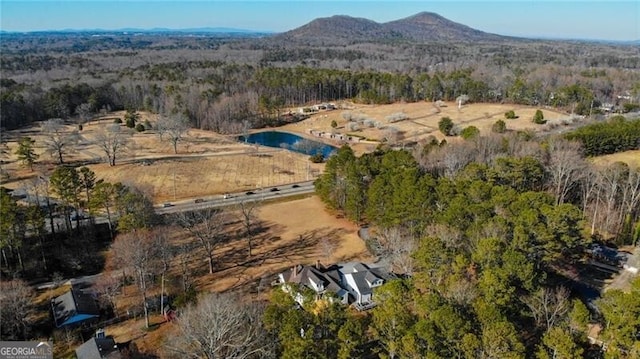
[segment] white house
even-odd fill
[[[285,291],[290,292],[291,288],[286,284],[294,283],[313,290],[316,294],[316,299],[323,298],[328,292],[337,297],[343,304],[354,304],[358,308],[366,309],[374,306],[373,289],[380,286],[390,279],[395,278],[393,274],[380,267],[372,267],[364,263],[356,262],[339,263],[325,268],[319,262],[314,266],[297,265],[279,274],[278,281]],[[294,297],[298,303],[303,304],[304,298],[300,293],[296,293]]]

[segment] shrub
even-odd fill
[[[453,129],[454,125],[453,121],[448,117],[444,117],[439,121],[438,126],[439,130],[446,136],[450,136]]]
[[[497,133],[502,133],[506,132],[506,125],[505,121],[501,120],[497,120],[492,126],[492,132]]]
[[[128,118],[126,121],[125,125],[130,128],[135,128],[136,124],[135,121],[136,120],[132,118]]]
[[[189,304],[195,304],[197,301],[197,292],[194,287],[189,287],[186,292],[184,292],[176,296],[176,297],[173,301],[173,305],[179,308],[185,307]]]
[[[311,156],[310,156],[309,160],[313,163],[320,163],[324,162],[324,158],[323,154],[319,153],[318,153]]]
[[[624,104],[623,105],[623,112],[626,113],[633,112],[639,110],[640,110],[640,104],[632,103],[626,103]]]
[[[338,125],[336,121],[337,120],[332,120],[330,126],[335,129],[335,127],[336,129]]]
[[[478,128],[474,126],[468,126],[461,131],[460,136],[466,140],[471,139],[479,135],[480,132]]]
[[[518,117],[513,110],[511,110],[506,112],[505,113],[505,118],[508,119],[517,119]]]
[[[137,124],[135,127],[136,131],[139,132],[144,132],[145,130],[145,126],[142,124]]]
[[[118,118],[115,118],[113,122],[116,124],[121,124],[123,123],[122,119]]]
[[[546,123],[546,120],[544,120],[544,115],[542,111],[541,110],[537,110],[534,116],[532,121],[537,124],[542,124]]]
[[[385,118],[388,122],[392,123],[397,122],[408,119],[408,116],[403,112],[399,112],[386,116]]]

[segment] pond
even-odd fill
[[[246,137],[242,136],[239,137],[239,141],[250,143],[258,144],[270,147],[287,149],[292,151],[309,155],[314,155],[320,153],[327,159],[333,152],[337,151],[336,147],[308,139],[292,134],[283,132],[271,131],[265,131],[267,132],[262,132],[251,134]]]

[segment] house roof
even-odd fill
[[[57,327],[79,323],[89,319],[96,318],[99,316],[99,310],[95,300],[90,294],[85,293],[78,289],[72,288],[71,290],[60,296],[52,300],[52,307],[55,323]]]
[[[355,284],[355,288],[353,288],[356,292],[362,295],[372,294],[372,288],[367,282],[366,278],[369,273],[367,272],[356,272],[354,273],[349,273],[344,276],[349,276],[353,278],[353,283]]]
[[[94,337],[75,349],[77,359],[103,359],[101,358],[116,359],[121,358],[120,353],[113,337],[98,338]]]
[[[282,279],[287,283],[294,283],[308,287],[315,290],[320,283],[323,289],[315,291],[320,292],[327,291],[335,293],[342,298],[349,293],[356,297],[357,294],[364,295],[372,293],[372,286],[376,280],[380,280],[385,281],[394,277],[384,269],[379,267],[371,267],[363,263],[357,262],[347,262],[333,265],[329,267],[297,265],[281,273]]]

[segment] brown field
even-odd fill
[[[152,131],[132,134],[130,150],[121,155],[114,168],[104,164],[102,151],[90,141],[102,126],[113,122],[114,117],[124,117],[124,111],[118,111],[86,124],[81,132],[83,139],[75,152],[66,156],[67,162],[85,162],[98,176],[110,182],[121,182],[135,185],[144,191],[158,204],[168,200],[180,200],[284,184],[314,179],[323,171],[323,165],[309,163],[307,156],[280,149],[249,145],[237,142],[232,137],[219,135],[213,132],[192,129],[178,145],[178,154],[174,154],[169,141],[163,141]],[[357,153],[371,152],[385,135],[385,127],[392,126],[399,130],[406,141],[417,141],[431,135],[439,139],[445,138],[438,130],[438,121],[446,115],[462,128],[473,125],[479,128],[481,132],[489,132],[492,124],[499,119],[504,119],[504,112],[513,109],[520,118],[506,121],[508,130],[544,130],[544,126],[536,125],[530,121],[537,108],[497,104],[468,104],[459,109],[455,103],[448,103],[437,110],[431,103],[419,102],[384,105],[370,105],[338,104],[341,109],[320,112],[301,122],[284,126],[278,129],[317,139],[309,134],[310,130],[331,132],[330,121],[335,120],[338,124],[337,133],[348,133],[344,127],[347,122],[341,115],[346,111],[383,123],[382,129],[366,128],[353,133],[371,140],[352,144]],[[26,180],[39,174],[51,172],[56,167],[42,145],[43,137],[38,128],[7,132],[9,151],[13,153],[21,136],[31,136],[36,142],[36,151],[41,155],[34,172],[21,167],[12,154],[3,166],[11,175],[11,179],[1,185],[12,189],[24,186]],[[557,121],[568,116],[551,110],[543,109],[545,118],[550,121]],[[400,112],[406,114],[410,119],[390,124],[385,117]],[[141,112],[141,120],[155,123],[156,115]],[[321,141],[335,145],[341,144],[323,137]],[[70,124],[66,127],[71,131],[75,126]]]
[[[607,155],[599,156],[592,159],[593,163],[600,166],[606,166],[612,164],[616,162],[623,162],[627,164],[631,167],[640,168],[640,150],[633,150]]]
[[[424,102],[415,103],[398,103],[386,105],[365,105],[346,103],[338,104],[339,109],[331,111],[323,111],[313,115],[308,119],[298,123],[286,125],[281,128],[290,132],[306,133],[310,130],[332,132],[331,123],[334,119],[338,125],[335,132],[344,134],[351,133],[373,140],[378,141],[384,137],[385,127],[389,126],[397,128],[406,140],[417,141],[431,135],[441,141],[444,137],[438,129],[438,123],[442,117],[450,117],[461,129],[468,126],[475,126],[483,133],[490,133],[492,124],[501,119],[506,122],[508,130],[529,130],[538,131],[545,130],[547,126],[534,124],[531,120],[538,108],[534,107],[504,104],[466,104],[459,110],[455,103],[449,102],[444,106],[437,109],[432,103]],[[366,128],[352,132],[348,131],[345,127],[348,121],[341,116],[345,112],[361,115],[366,118],[381,122],[384,126],[380,129],[374,128]],[[542,108],[544,116],[549,122],[557,122],[569,115],[549,109]],[[390,124],[386,117],[399,112],[406,114],[409,119]],[[353,146],[356,151],[360,153],[372,150],[375,146],[375,143],[357,144]],[[505,119],[504,113],[513,109],[519,118],[511,120]]]

